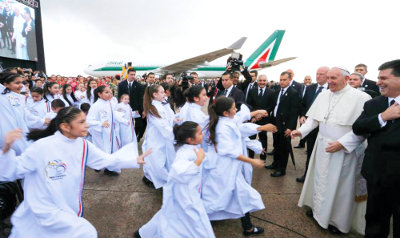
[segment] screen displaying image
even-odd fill
[[[25,60],[37,61],[36,37],[35,28],[35,13],[34,9],[14,0],[0,0],[0,56]]]

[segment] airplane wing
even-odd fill
[[[264,68],[265,68],[278,65],[278,64],[286,62],[297,58],[298,57],[288,57],[290,58],[286,58],[278,60],[267,62],[261,62],[258,64],[261,69]]]
[[[242,37],[230,46],[229,47],[218,50],[198,56],[188,59],[172,64],[162,67],[158,68],[156,72],[163,73],[180,73],[193,69],[198,68],[198,67],[206,64],[216,59],[231,53],[235,50],[240,49],[244,43],[246,41],[247,37]]]

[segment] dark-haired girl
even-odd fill
[[[63,100],[66,106],[66,107],[71,106],[77,107],[78,109],[79,104],[78,100],[75,98],[75,94],[73,92],[72,86],[69,84],[64,84],[62,88],[62,93],[61,100]]]
[[[258,159],[251,159],[243,155],[242,140],[242,136],[235,120],[236,108],[233,99],[226,97],[219,97],[214,104],[209,107],[210,121],[208,127],[210,134],[210,140],[216,146],[217,155],[216,166],[208,172],[207,176],[204,181],[202,192],[202,199],[210,220],[219,220],[241,218],[244,236],[262,233],[264,229],[252,226],[249,213],[258,210],[264,209],[264,205],[260,194],[246,182],[243,172],[243,163],[249,163],[255,167],[263,167],[263,161]]]
[[[175,126],[174,130],[175,140],[180,147],[177,151],[175,160],[172,165],[168,177],[168,181],[163,188],[163,202],[161,210],[157,212],[150,221],[135,232],[135,237],[149,238],[158,237],[184,237],[211,238],[215,236],[205,209],[200,198],[202,173],[202,163],[206,153],[198,146],[202,143],[203,137],[201,126],[194,122],[188,121],[179,126]]]
[[[28,100],[27,107],[33,116],[37,117],[38,123],[35,124],[37,125],[30,126],[29,129],[43,129],[49,124],[50,120],[51,119],[45,118],[46,114],[51,112],[51,104],[50,102],[46,102],[43,98],[44,93],[42,88],[37,87],[33,87],[31,91],[31,100]]]
[[[174,119],[168,116],[166,109],[162,104],[164,100],[165,94],[163,87],[159,85],[151,85],[146,88],[144,96],[144,111],[146,114],[148,122],[146,132],[145,139],[142,146],[144,151],[148,148],[153,148],[154,154],[153,152],[150,159],[149,157],[149,161],[143,168],[145,177],[142,179],[146,184],[151,185],[148,181],[151,181],[156,189],[162,187],[167,181],[169,169],[175,157],[175,151],[173,143],[174,138],[173,131],[173,127]]]
[[[24,179],[24,200],[12,216],[13,226],[10,237],[41,237],[45,238],[58,237],[78,238],[82,237],[93,238],[97,237],[96,229],[83,217],[82,194],[86,166],[96,169],[107,167],[116,169],[125,168],[139,168],[139,164],[143,163],[143,159],[150,151],[139,156],[137,148],[131,144],[124,147],[114,154],[105,153],[92,144],[83,139],[88,134],[88,126],[85,119],[85,114],[77,108],[68,107],[61,110],[46,129],[33,131],[27,137],[35,141],[20,156],[16,156],[14,150],[10,149],[22,136],[19,129],[8,132],[5,137],[0,160],[0,181],[13,181],[17,179]]]
[[[116,110],[116,105],[111,101],[112,95],[111,89],[103,85],[98,87],[94,90],[95,96],[94,103],[89,110],[87,118],[87,122],[90,126],[89,131],[92,137],[92,141],[97,147],[101,148],[104,152],[108,153],[112,153],[116,151],[121,147],[119,133],[119,128],[118,123],[123,123],[128,125],[129,121],[122,117],[122,113],[118,113]],[[120,169],[115,171],[108,169],[104,172],[109,175],[117,175],[120,173]]]
[[[95,79],[91,78],[91,80],[90,78],[87,84],[86,95],[85,103],[86,102],[92,105],[94,103],[95,99],[95,92],[94,92],[97,87],[97,81]]]
[[[13,144],[13,148],[19,156],[27,147],[29,143],[26,138],[26,133],[29,133],[28,125],[31,114],[26,109],[25,100],[25,96],[20,94],[20,91],[22,87],[22,79],[19,74],[7,73],[0,73],[0,82],[2,82],[3,89],[0,93],[0,116],[1,120],[0,133],[0,146],[2,146],[4,141],[2,140],[7,132],[18,128],[22,129],[23,137],[22,139]]]
[[[47,82],[44,87],[44,96],[45,100],[51,103],[54,99],[58,99],[60,98],[59,91],[60,91],[59,84],[55,82]]]

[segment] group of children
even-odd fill
[[[84,183],[85,167],[88,166],[98,171],[102,169],[109,175],[117,175],[121,168],[137,168],[143,163],[144,181],[149,185],[163,189],[163,204],[161,210],[146,224],[134,233],[134,237],[215,237],[210,221],[241,218],[244,235],[260,234],[265,230],[252,224],[249,213],[264,208],[261,196],[251,185],[252,167],[263,167],[263,161],[247,158],[247,148],[263,154],[261,143],[247,138],[261,130],[276,132],[276,127],[270,124],[260,126],[246,121],[268,115],[264,110],[250,112],[246,105],[241,105],[239,113],[232,98],[221,96],[209,107],[208,116],[201,110],[207,101],[206,90],[200,86],[193,86],[185,91],[187,102],[176,115],[166,100],[164,88],[160,85],[149,86],[145,89],[144,102],[144,112],[149,123],[142,148],[146,152],[139,156],[136,138],[132,123],[132,110],[129,105],[129,95],[122,95],[119,104],[108,87],[104,86],[89,89],[86,93],[87,103],[78,103],[82,95],[72,96],[68,86],[63,86],[63,100],[58,104],[58,85],[51,83],[45,86],[44,92],[34,88],[31,92],[31,98],[27,99],[19,93],[23,81],[18,75],[2,73],[0,77],[0,115],[4,118],[0,130],[0,144],[2,148],[0,168],[0,180],[11,181],[17,179],[23,179],[25,199],[14,214],[12,218],[13,227],[11,237],[32,237],[32,231],[43,237],[97,237],[96,231],[91,224],[81,217],[83,213],[81,195]],[[78,109],[78,104],[81,109],[86,108],[87,114]],[[53,117],[45,116],[53,110]],[[41,118],[39,123],[31,118]]]

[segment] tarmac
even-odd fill
[[[83,196],[84,208],[84,217],[96,227],[100,238],[123,238],[132,237],[133,232],[149,221],[160,208],[162,203],[162,192],[148,187],[142,182],[143,173],[142,169],[123,170],[119,176],[115,177],[108,176],[103,173],[97,173],[87,167]],[[287,238],[314,237],[318,238],[327,237],[338,237],[320,227],[312,218],[306,216],[306,209],[297,206],[303,184],[295,182],[296,178],[301,176],[304,172],[306,158],[305,149],[293,149],[296,163],[296,170],[289,160],[286,176],[274,178],[269,175],[273,171],[263,168],[254,170],[252,186],[261,194],[265,206],[264,210],[251,213],[253,224],[264,228],[265,233],[256,237]],[[212,224],[216,237],[226,238],[243,237],[240,219],[214,222]],[[358,238],[363,236],[353,233],[348,233],[339,237]],[[269,165],[272,161],[272,156],[268,156],[265,163]],[[270,148],[272,148],[272,135],[268,133]],[[298,145],[298,139],[292,140],[292,145]]]

